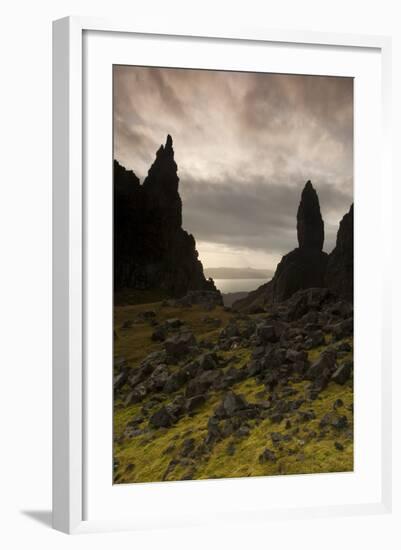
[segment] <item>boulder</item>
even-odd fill
[[[310,380],[315,380],[321,376],[330,377],[335,370],[336,366],[336,353],[331,350],[324,350],[321,354],[318,360],[309,367],[306,374],[306,378]]]
[[[198,360],[199,365],[202,370],[212,370],[216,368],[218,366],[216,353],[211,352],[213,353],[206,353],[202,355],[201,356]]]
[[[186,355],[190,352],[192,347],[196,345],[196,340],[194,335],[190,332],[185,332],[187,333],[182,333],[167,339],[164,343],[166,353],[171,357],[179,359]]]
[[[156,428],[167,428],[173,425],[175,421],[175,417],[169,412],[166,406],[164,406],[157,411],[150,417],[149,422],[150,426]]]
[[[338,384],[343,385],[350,379],[353,367],[353,363],[352,362],[348,362],[344,364],[339,366],[338,368],[333,374],[331,378],[334,382]]]
[[[274,325],[269,324],[261,324],[256,327],[256,336],[260,344],[264,344],[277,341],[277,338]]]
[[[186,412],[191,415],[193,413],[203,406],[203,405],[206,401],[206,397],[203,395],[197,395],[188,399],[186,403]]]
[[[225,418],[230,417],[234,415],[240,411],[248,408],[248,404],[245,398],[241,395],[236,394],[231,391],[226,393],[222,401],[215,411],[215,415],[219,418]]]
[[[273,450],[272,452],[271,450],[266,448],[263,452],[259,457],[259,461],[262,465],[263,464],[267,462],[271,462],[275,463],[277,459],[276,460],[276,455]]]
[[[353,335],[353,325],[354,327],[353,316],[347,319],[339,322],[335,324],[331,327],[333,336],[336,340],[340,340],[346,337]]]

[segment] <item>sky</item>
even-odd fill
[[[260,270],[271,275],[282,256],[297,246],[296,227],[296,214],[303,186],[309,178],[318,193],[325,229],[325,252],[333,249],[339,222],[353,201],[353,82],[352,78],[118,66],[114,66],[114,157],[143,181],[154,159],[156,150],[165,142],[167,134],[171,134],[180,181],[179,190],[183,203],[183,227],[195,237],[200,258],[208,274],[212,274],[213,268],[229,268],[234,272],[245,274],[247,269]]]

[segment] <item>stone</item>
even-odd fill
[[[170,318],[172,319],[167,319],[165,322],[165,326],[168,330],[171,329],[176,329],[180,328],[183,324],[183,323],[180,319],[176,318]]]
[[[331,327],[333,335],[335,339],[340,340],[346,337],[354,335],[353,334],[353,317],[350,317],[350,318],[335,324]]]
[[[263,452],[259,457],[259,461],[262,465],[263,464],[267,462],[271,462],[275,463],[277,459],[276,460],[276,455],[273,450],[272,452],[271,450],[266,448]]]
[[[240,427],[235,433],[236,437],[245,437],[249,436],[250,432],[250,430],[248,426],[242,425],[244,426],[240,426]]]
[[[336,353],[331,350],[324,350],[321,354],[318,360],[310,366],[306,373],[306,378],[310,380],[315,380],[321,377],[329,378],[335,370],[336,366]]]
[[[180,455],[183,457],[187,457],[194,451],[195,447],[195,439],[193,438],[188,438],[184,440],[180,451]]]
[[[229,456],[233,456],[235,454],[236,448],[234,443],[232,442],[230,442],[227,447],[226,450],[227,455]]]
[[[292,349],[287,349],[286,354],[286,360],[287,360],[293,363],[299,362],[303,362],[307,360],[307,354],[304,350],[299,351]]]
[[[310,411],[298,411],[298,417],[300,422],[307,422],[315,419],[317,417],[316,416],[313,410],[308,410]]]
[[[139,384],[139,385],[135,387],[135,389],[128,394],[124,402],[124,406],[128,406],[133,404],[140,403],[146,397],[147,393],[147,389],[145,385],[143,384]]]
[[[161,364],[156,367],[148,379],[146,383],[147,390],[152,392],[155,391],[160,391],[165,385],[169,377],[169,372],[168,368],[165,364]]]
[[[217,357],[215,353],[206,353],[201,356],[198,360],[199,365],[202,370],[213,370],[213,369],[217,368],[218,364],[217,363]]]
[[[256,331],[256,336],[261,344],[265,344],[269,342],[273,342],[277,340],[275,329],[273,325],[266,324],[262,324],[257,326]]]
[[[163,342],[166,338],[167,334],[165,328],[161,326],[158,326],[153,332],[151,336],[151,340],[154,341],[159,342]]]
[[[184,367],[183,368],[171,374],[167,379],[164,385],[163,389],[163,393],[169,394],[174,392],[178,390],[188,381],[189,377]]]
[[[203,395],[195,395],[187,400],[186,405],[186,410],[189,415],[193,414],[196,411],[206,402],[206,397]]]
[[[167,428],[173,425],[176,420],[164,405],[162,408],[157,411],[150,417],[149,422],[150,425],[155,428]]]
[[[242,410],[248,408],[248,403],[242,395],[235,394],[234,392],[230,391],[224,396],[222,401],[216,410],[215,415],[220,418],[225,418],[230,417]]]
[[[336,347],[337,350],[341,352],[345,352],[348,353],[352,351],[352,349],[351,345],[347,342],[340,342]]]
[[[344,364],[339,366],[338,368],[333,374],[331,378],[334,382],[340,385],[344,385],[349,379],[351,376],[353,366],[353,362],[348,362]]]
[[[187,385],[186,390],[186,397],[189,398],[198,395],[203,395],[215,384],[220,380],[221,374],[217,371],[207,371],[202,373],[194,378],[190,379]]]
[[[113,383],[114,390],[118,392],[125,384],[126,383],[128,378],[128,374],[126,370],[125,370],[114,376]]]
[[[227,325],[225,328],[224,327],[220,333],[219,339],[223,339],[232,338],[240,335],[239,329],[237,323],[233,320],[231,320]]]
[[[327,426],[331,426],[339,430],[345,429],[348,425],[348,418],[344,415],[340,415],[335,412],[325,413],[319,424],[319,428],[324,428]]]
[[[186,332],[172,337],[168,339],[164,342],[165,350],[169,356],[179,359],[186,355],[190,352],[191,348],[196,345],[196,340],[194,335],[190,332]]]

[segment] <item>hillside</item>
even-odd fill
[[[191,293],[186,299],[161,301],[140,305],[116,306],[114,312],[114,482],[118,483],[321,472],[349,471],[353,470],[353,386],[352,381],[353,317],[352,306],[324,289],[310,289],[298,292],[288,300],[264,313],[246,314],[235,312],[218,305],[208,293]]]

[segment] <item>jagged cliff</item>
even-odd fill
[[[342,220],[338,234],[336,247],[329,256],[323,251],[324,237],[324,223],[321,215],[319,200],[312,183],[308,181],[303,189],[297,213],[297,234],[299,247],[284,256],[278,265],[273,279],[233,304],[234,309],[245,311],[251,311],[286,300],[299,290],[311,288],[328,288],[345,299],[352,301],[353,253],[353,207]]]
[[[336,241],[336,246],[329,256],[325,281],[325,285],[336,294],[344,298],[349,301],[353,301],[353,267],[354,245],[353,233],[354,229],[354,224],[353,205],[351,205],[349,212],[345,214],[340,223]]]
[[[171,296],[181,297],[191,290],[216,290],[213,281],[205,278],[202,265],[199,260],[194,237],[182,228],[182,203],[178,190],[179,180],[174,154],[172,137],[168,135],[165,145],[161,146],[142,186],[134,173],[127,170],[115,160],[114,165],[114,289],[163,289]]]

